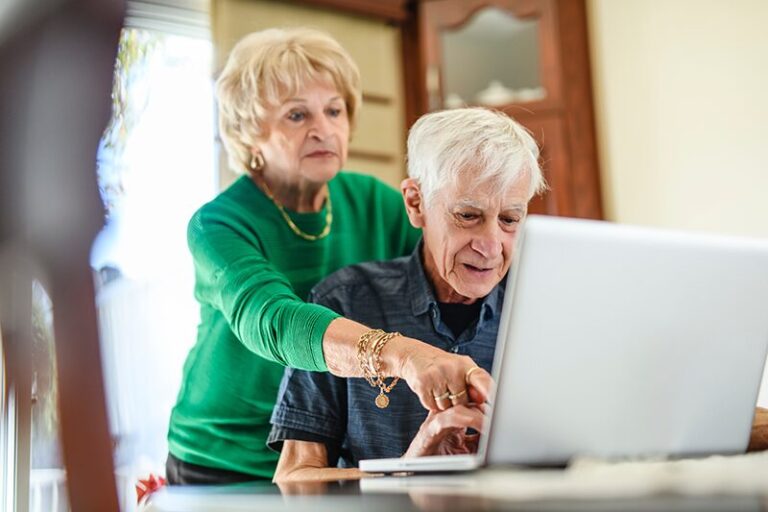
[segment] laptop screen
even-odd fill
[[[497,386],[489,435],[481,445],[489,463],[562,464],[577,455],[614,457],[676,456],[742,452],[746,447],[768,346],[768,241],[685,233],[619,225],[606,222],[532,216],[526,220],[509,275],[494,365],[494,376]]]

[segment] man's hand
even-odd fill
[[[456,405],[446,410],[438,412],[430,412],[403,457],[415,457],[431,455],[447,455],[476,453],[478,448],[478,434],[467,434],[467,428],[471,428],[478,432],[482,432],[484,417],[482,406],[468,404],[470,405]]]

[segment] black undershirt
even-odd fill
[[[448,327],[454,335],[456,339],[475,321],[479,318],[480,309],[483,301],[477,300],[473,304],[447,303],[438,302],[438,306],[440,310],[442,320]]]

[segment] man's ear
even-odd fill
[[[400,186],[407,214],[410,222],[414,227],[419,228],[424,227],[425,219],[424,215],[425,211],[423,197],[418,182],[412,178],[407,178],[402,181]]]

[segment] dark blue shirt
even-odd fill
[[[360,459],[398,457],[405,452],[427,416],[427,412],[405,382],[401,382],[389,393],[390,405],[385,409],[377,408],[374,401],[380,391],[361,378],[338,378],[329,373],[316,373],[288,368],[285,373],[271,420],[273,427],[267,444],[278,451],[284,440],[322,441],[328,449],[329,466],[356,467]],[[503,285],[498,285],[483,299],[477,320],[456,337],[442,320],[436,299],[423,269],[420,243],[412,255],[385,262],[370,262],[351,266],[337,271],[316,286],[309,295],[311,301],[324,305],[348,318],[385,331],[396,331],[454,353],[467,355],[490,373],[503,300]]]

